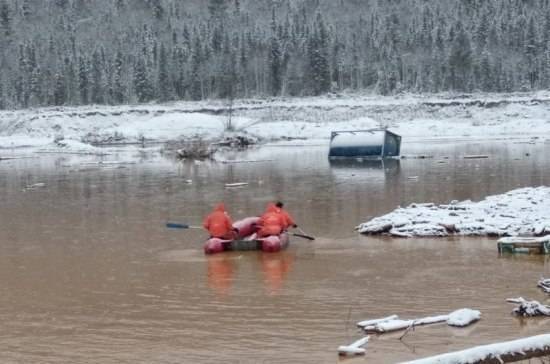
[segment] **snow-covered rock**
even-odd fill
[[[467,308],[463,308],[465,309],[460,309],[455,311],[450,314],[447,320],[447,324],[451,326],[455,326],[462,327],[467,326],[474,322],[479,320],[481,316],[481,311],[474,310]]]
[[[398,208],[392,212],[361,224],[355,228],[361,233],[368,234],[388,233],[399,237],[416,236],[480,235],[491,236],[517,236],[522,235],[529,236],[545,234],[550,232],[550,187],[541,186],[536,188],[524,188],[513,190],[505,194],[490,196],[480,202],[464,201],[441,205],[429,204],[412,204],[405,208]]]

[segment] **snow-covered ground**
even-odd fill
[[[399,207],[392,212],[361,224],[356,229],[361,233],[371,234],[388,233],[392,235],[405,237],[420,236],[445,236],[454,234],[467,235],[494,235],[501,236],[538,235],[550,233],[550,217],[548,213],[550,209],[550,187],[542,187],[516,189],[504,194],[491,196],[480,202],[464,201],[453,201],[445,205],[438,205],[431,203],[414,203],[404,208]]]
[[[248,133],[266,140],[291,139],[306,139],[327,144],[331,130],[366,129],[384,126],[403,136],[405,142],[430,138],[515,138],[544,137],[550,126],[550,91],[524,94],[434,95],[405,95],[388,97],[352,95],[334,95],[312,98],[299,98],[263,100],[242,100],[234,103],[231,124],[239,131]],[[108,106],[56,107],[0,112],[0,148],[31,147],[45,147],[58,137],[85,143],[102,142],[113,142],[166,141],[186,137],[200,136],[204,138],[214,138],[223,134],[228,125],[227,104],[221,101],[205,101],[201,102],[178,102],[163,104]]]

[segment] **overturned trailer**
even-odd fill
[[[366,130],[334,131],[331,134],[331,139],[329,153],[329,158],[365,157],[376,158],[383,158],[399,156],[400,152],[401,136],[384,129],[370,129]]]

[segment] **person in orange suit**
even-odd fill
[[[285,223],[284,228],[283,226],[284,231],[290,227],[297,228],[298,226],[295,222],[291,215],[283,208],[284,204],[280,201],[276,202],[276,206],[279,212],[282,216]]]
[[[233,223],[229,215],[226,211],[223,203],[219,203],[209,215],[205,219],[203,223],[203,227],[209,232],[212,238],[218,238],[226,240],[231,240],[236,238],[238,230],[233,227]]]
[[[284,218],[277,207],[273,203],[269,203],[264,214],[260,217],[259,224],[258,224],[260,228],[258,232],[258,237],[264,237],[272,235],[280,235],[284,228],[286,223]]]

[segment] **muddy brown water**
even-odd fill
[[[0,162],[0,363],[334,363],[340,361],[335,349],[363,336],[355,327],[356,321],[396,314],[406,319],[446,313],[465,306],[482,311],[482,321],[463,330],[442,325],[418,328],[399,340],[401,333],[372,337],[365,357],[350,359],[345,362],[391,363],[479,345],[548,332],[550,319],[517,319],[504,299],[519,296],[546,302],[546,296],[535,287],[538,277],[550,274],[549,262],[542,256],[498,257],[495,240],[487,238],[399,239],[360,236],[353,231],[357,224],[412,202],[447,202],[456,198],[477,200],[523,186],[550,184],[550,145],[540,141],[533,145],[504,141],[486,143],[441,141],[404,144],[403,155],[435,155],[427,159],[409,158],[387,164],[329,164],[326,146],[291,147],[275,146],[228,154],[223,158],[273,160],[255,163],[182,163],[155,155],[133,155],[131,164],[98,166],[99,156],[37,155],[31,158]],[[302,228],[318,238],[313,242],[294,237],[288,250],[280,253],[237,252],[208,257],[201,253],[205,233],[199,230],[168,230],[164,225],[168,221],[198,224],[214,203],[223,199],[235,219],[259,213],[268,201],[282,198]],[[224,183],[249,182],[246,187],[227,189]],[[469,154],[488,154],[489,159],[462,159]],[[120,155],[105,156],[105,160],[118,160]],[[25,188],[40,182],[43,186]]]

